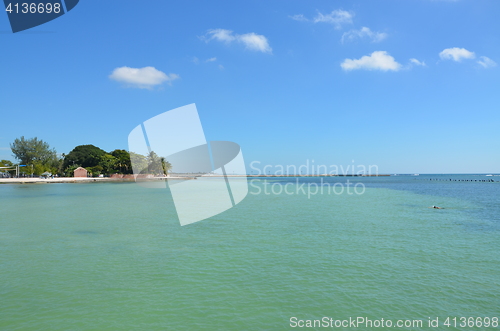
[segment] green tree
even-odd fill
[[[113,156],[109,154],[104,154],[101,158],[101,159],[98,165],[102,166],[103,172],[103,173],[109,175],[114,172],[116,164],[117,164],[118,160]]]
[[[100,175],[103,171],[103,167],[100,165],[99,165],[92,167],[88,167],[86,168],[89,173],[90,173],[91,177],[95,177]]]
[[[67,169],[71,165],[78,164],[85,168],[97,166],[100,163],[102,156],[106,154],[105,151],[93,145],[81,145],[76,147],[69,153],[64,157],[62,169]]]
[[[25,139],[23,135],[21,138],[16,138],[13,143],[9,144],[14,155],[20,162],[20,164],[29,165],[36,163],[39,163],[43,165],[48,165],[55,159],[57,159],[57,155],[55,150],[50,148],[49,144],[37,138]]]
[[[0,167],[9,167],[13,166],[13,162],[8,160],[1,160],[0,163]]]
[[[132,174],[131,156],[129,152],[125,150],[115,149],[117,150],[112,151],[110,154],[115,157],[117,161],[116,162],[115,168],[116,172],[124,174]]]
[[[147,173],[148,162],[147,161],[146,157],[143,155],[132,152],[130,152],[130,156],[131,164],[136,171],[134,172],[139,173]],[[132,167],[131,170],[132,172]]]
[[[33,165],[33,169],[30,168],[32,167],[28,167],[24,168],[24,170],[27,174],[31,172],[31,170],[33,170],[33,174],[37,176],[38,176],[44,173],[45,172],[49,172],[54,174],[53,169],[41,163],[35,162]]]
[[[53,174],[61,174],[62,176],[63,170],[62,166],[63,160],[63,158],[59,157],[56,156],[58,155],[54,155],[53,157],[44,164],[42,165],[46,168],[45,169],[42,173],[46,171],[50,172]],[[34,174],[38,175],[40,174],[36,173]]]

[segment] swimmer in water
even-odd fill
[[[444,208],[433,205],[434,206],[428,208],[439,209],[444,209]]]

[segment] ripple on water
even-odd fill
[[[290,316],[305,318],[364,316],[371,318],[426,318],[430,316],[485,316],[498,313],[500,264],[498,232],[486,226],[497,216],[488,214],[477,197],[458,196],[425,194],[420,182],[419,193],[386,188],[368,188],[362,196],[315,195],[309,199],[304,195],[278,196],[250,195],[234,208],[202,222],[180,228],[168,196],[163,192],[139,188],[134,185],[43,185],[35,189],[9,190],[9,203],[0,205],[1,294],[0,309],[0,329],[49,330],[86,329],[113,330],[120,329],[227,330],[242,329],[287,329]],[[428,209],[432,205],[442,205],[448,208],[443,210]]]

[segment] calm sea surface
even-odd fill
[[[290,330],[290,317],[304,320],[328,317],[339,320],[359,317],[396,320],[423,319],[423,328],[399,328],[403,330],[488,330],[496,328],[427,327],[428,318],[465,317],[500,317],[500,177],[479,175],[421,175],[370,178],[317,178],[253,180],[245,199],[234,208],[204,221],[180,227],[169,191],[142,188],[132,183],[56,184],[42,185],[0,185],[0,330]],[[348,179],[352,184],[364,183],[364,194],[337,194]],[[338,181],[336,193],[326,191]],[[320,187],[324,188],[323,193],[311,194]],[[433,205],[444,207],[440,210],[428,208]],[[360,326],[358,330],[373,329]]]

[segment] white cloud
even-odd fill
[[[485,56],[481,56],[479,61],[476,62],[485,68],[489,68],[497,66],[497,63],[489,58]]]
[[[410,61],[410,63],[415,65],[422,66],[426,66],[425,62],[422,61],[422,62],[414,58],[411,58]]]
[[[453,47],[455,48],[449,48],[444,50],[439,54],[442,59],[446,59],[455,61],[460,62],[464,59],[476,59],[476,54],[463,48]],[[491,68],[497,66],[496,62],[485,56],[480,56],[477,62],[480,65],[484,68]]]
[[[218,66],[220,70],[224,70],[224,66],[220,64]]]
[[[296,14],[298,15],[288,16],[292,19],[298,21],[310,21],[302,14]]]
[[[213,62],[217,60],[217,58],[215,57],[211,57],[213,58],[210,58],[204,61],[207,62]]]
[[[199,60],[197,57],[193,57],[192,62],[196,64],[199,64],[200,61]]]
[[[323,14],[319,11],[318,14],[313,20],[314,23],[325,22],[323,23],[328,23],[334,25],[336,29],[340,29],[341,28],[343,24],[352,24],[352,18],[355,16],[352,13],[338,9],[333,11],[329,14]]]
[[[212,29],[207,32],[207,37],[201,38],[208,42],[214,40],[228,44],[235,41],[243,44],[245,48],[254,51],[259,51],[265,53],[272,53],[272,50],[266,37],[262,35],[259,35],[254,33],[238,34],[234,34],[233,31],[224,29]]]
[[[213,30],[209,30],[207,34],[210,34],[211,36],[208,40],[208,41],[214,39],[222,42],[229,43],[235,40],[236,39],[231,30],[221,29],[211,29]]]
[[[397,71],[401,69],[402,65],[395,61],[396,60],[385,51],[376,51],[368,56],[364,56],[359,59],[345,59],[341,65],[342,69],[346,70],[346,71],[362,69],[369,70],[394,71]]]
[[[269,52],[269,54],[272,50],[269,45],[267,39],[267,38],[262,35],[258,35],[254,33],[249,33],[238,36],[238,40],[244,43],[247,49],[264,52]]]
[[[174,80],[180,78],[178,74],[166,74],[160,71],[153,67],[136,68],[132,68],[124,66],[114,69],[112,73],[108,78],[127,84],[132,87],[143,88],[151,88],[156,85],[159,85],[165,82],[170,83]]]
[[[346,41],[352,41],[357,38],[361,39],[366,37],[371,39],[372,42],[379,42],[383,40],[387,37],[387,33],[376,32],[370,31],[372,30],[367,27],[362,27],[361,29],[357,30],[351,30],[343,34],[341,40],[343,44]]]
[[[475,57],[475,53],[467,50],[463,48],[453,47],[455,48],[448,48],[439,53],[440,58],[444,60],[452,60],[458,62],[459,62],[463,59],[474,59]]]

